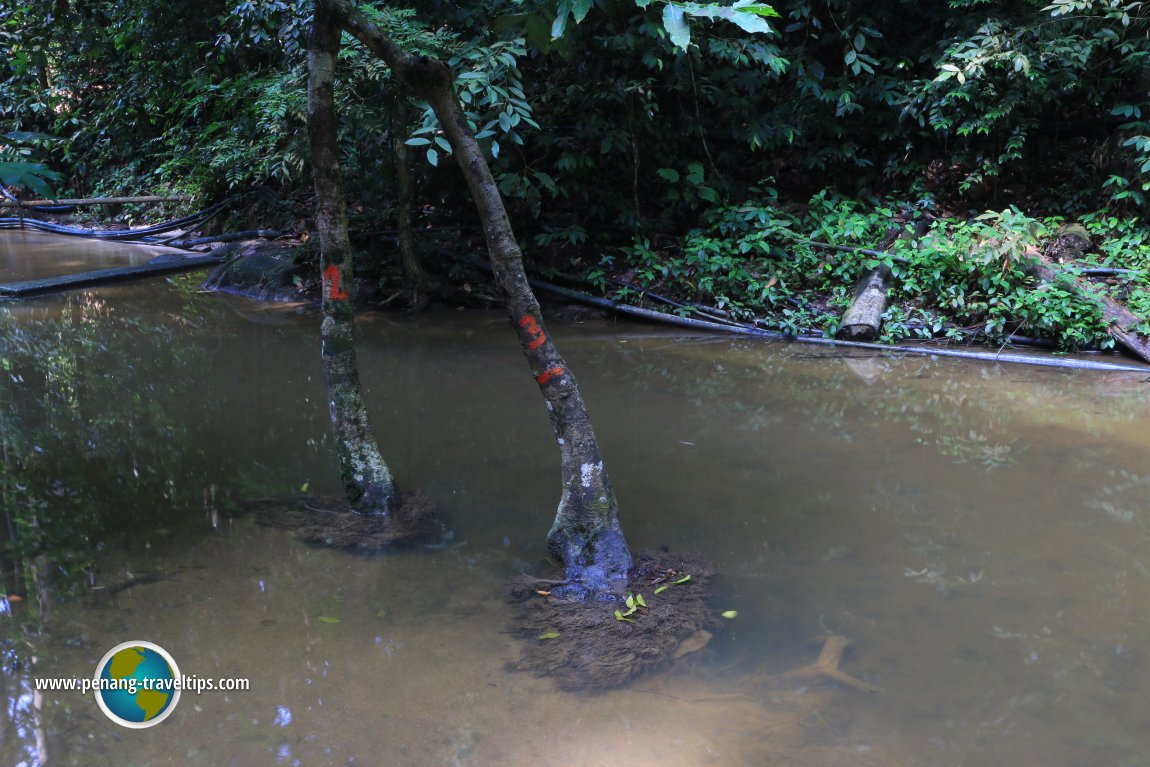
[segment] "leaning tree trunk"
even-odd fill
[[[632,560],[618,521],[618,507],[590,420],[576,382],[545,328],[539,307],[528,283],[521,254],[492,174],[458,104],[449,67],[432,58],[410,56],[344,0],[317,0],[317,6],[329,7],[343,26],[386,62],[401,82],[433,107],[467,183],[481,219],[495,277],[506,302],[524,354],[545,399],[554,432],[560,448],[563,491],[555,521],[547,538],[551,553],[564,563],[568,583],[564,593],[585,596],[624,589]]]
[[[317,3],[308,49],[308,125],[311,148],[311,161],[316,197],[316,224],[320,239],[323,319],[321,326],[323,366],[331,420],[339,458],[341,481],[353,511],[365,514],[386,514],[395,508],[398,498],[395,483],[380,453],[361,390],[354,341],[354,286],[351,251],[347,229],[347,215],[340,174],[334,104],[335,61],[342,31],[336,19],[322,3]]]

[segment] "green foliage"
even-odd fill
[[[910,228],[922,214],[819,192],[801,215],[788,214],[769,202],[753,201],[712,211],[705,226],[687,233],[679,242],[656,247],[645,237],[622,249],[623,262],[602,267],[627,274],[634,288],[618,291],[618,299],[640,300],[646,290],[672,297],[683,303],[707,305],[727,311],[732,317],[792,334],[815,332],[833,334],[861,274],[885,262],[893,277],[889,304],[883,319],[883,341],[893,343],[907,338],[964,340],[975,338],[1002,345],[1014,334],[1055,338],[1063,348],[1112,347],[1099,302],[1079,295],[1067,284],[1039,285],[1024,272],[1022,258],[1051,235],[1061,220],[1036,220],[1014,209],[986,213],[968,220],[937,220],[915,244],[909,236],[895,240],[903,226]],[[1101,249],[1101,262],[1141,268],[1150,258],[1150,233],[1138,222],[1097,215],[1084,219],[1088,228],[1108,244]],[[1150,318],[1150,284],[1141,270],[1123,287],[1133,309]],[[895,241],[883,260],[861,252],[840,253],[813,246],[811,241],[874,248],[884,241]],[[693,314],[696,309],[679,309],[680,314]]]

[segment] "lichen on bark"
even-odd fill
[[[399,500],[394,479],[381,454],[362,394],[354,342],[354,290],[353,263],[347,229],[347,215],[339,164],[334,104],[335,63],[341,34],[339,23],[322,2],[317,2],[308,50],[308,122],[313,176],[316,194],[316,227],[320,238],[323,318],[321,326],[323,370],[333,431],[339,459],[341,481],[352,509],[362,514],[378,515],[391,513]]]

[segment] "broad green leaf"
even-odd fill
[[[737,617],[738,613],[736,610],[729,610],[722,613],[721,614],[722,617],[728,619],[733,619]]]
[[[625,603],[628,608],[633,610],[635,606],[636,602],[634,596],[629,594],[626,599]]]
[[[690,31],[683,9],[668,2],[663,11],[663,24],[669,35],[673,45],[683,50],[688,47],[690,40]]]
[[[572,14],[577,24],[581,23],[593,6],[593,0],[572,0]]]
[[[537,639],[542,640],[547,640],[557,638],[560,636],[560,632],[554,631],[549,631],[538,635]]]
[[[439,157],[438,152],[434,149],[429,149],[427,152],[427,161],[433,166],[437,166]]]
[[[309,482],[305,482],[300,486],[299,491],[302,493],[308,493],[310,486]]]
[[[639,606],[646,608],[648,606],[642,594],[638,594],[635,598],[635,603]]]
[[[414,146],[423,146],[431,144],[431,140],[426,138],[417,137],[415,138],[411,138],[403,142],[407,145]]]
[[[20,161],[0,162],[0,182],[8,186],[15,186],[27,188],[35,194],[42,197],[51,198],[55,195],[48,182],[59,180],[60,175],[39,163]]]
[[[622,611],[616,610],[614,614],[618,621],[635,622],[629,618],[625,617]]]

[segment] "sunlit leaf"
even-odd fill
[[[672,44],[681,49],[685,50],[690,43],[690,32],[686,17],[682,9],[675,5],[668,3],[663,9],[663,24],[670,37]]]
[[[721,613],[721,617],[728,619],[732,619],[736,618],[738,614],[738,610],[729,610]]]
[[[654,594],[657,595],[666,590],[669,587],[666,585],[662,585],[658,587],[654,590]]]
[[[689,574],[678,580],[674,581],[675,584],[682,584],[687,582],[691,579],[691,575]]]

